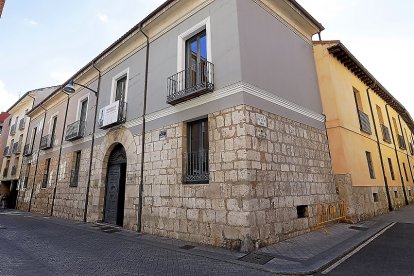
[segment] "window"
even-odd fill
[[[391,176],[392,180],[395,180],[395,177],[393,169],[392,162],[390,158],[388,158],[388,162]]]
[[[408,179],[408,176],[405,163],[403,161],[403,167],[406,181],[410,181]]]
[[[80,166],[81,158],[81,151],[75,151],[73,157],[72,170],[71,174],[70,185],[72,187],[77,187],[78,183]]]
[[[23,188],[27,188],[28,184],[28,180],[30,175],[31,163],[28,163],[26,166],[25,175],[23,184]]]
[[[395,199],[396,198],[398,198],[398,194],[397,190],[394,190]]]
[[[369,116],[365,113],[363,111],[363,107],[361,97],[359,92],[357,89],[353,88],[354,98],[357,110],[358,117],[360,125],[360,130],[368,134],[371,134],[372,132],[371,130]]]
[[[50,165],[51,159],[49,158],[45,160],[45,164],[43,177],[42,184],[42,188],[46,188],[48,183],[49,175]]]
[[[378,193],[373,193],[373,198],[374,202],[378,202],[379,200]]]
[[[79,119],[81,122],[85,122],[86,121],[87,111],[88,102],[88,98],[84,99],[80,102],[79,110],[80,108],[79,113]]]
[[[128,82],[129,68],[127,68],[112,78],[112,86],[110,103],[117,102],[115,101],[126,102],[127,100],[128,86]]]
[[[376,104],[376,108],[378,117],[380,124],[384,124],[384,121],[381,108],[377,105]]]
[[[30,153],[33,149],[37,133],[37,127],[34,127],[32,131],[31,139],[30,144]]]
[[[187,151],[185,158],[186,163],[185,168],[185,183],[209,183],[209,164],[208,151],[209,147],[208,134],[208,123],[207,118],[204,119],[188,123],[187,136]]]
[[[408,191],[408,195],[411,196],[412,196],[412,193],[410,188]]]
[[[366,157],[369,171],[370,177],[371,179],[375,179],[375,175],[373,167],[372,159],[371,154],[370,152],[366,151]]]
[[[203,69],[206,67],[207,61],[207,51],[206,32],[202,31],[186,41],[186,69],[187,69],[185,78],[186,78],[186,88],[194,87],[200,83],[204,83],[207,77],[205,73],[208,71]]]
[[[127,76],[125,76],[117,80],[116,84],[115,99],[113,100],[118,101],[123,101],[125,94],[126,88],[126,84]]]
[[[51,120],[51,124],[49,129],[49,133],[51,136],[51,140],[53,141],[55,137],[56,126],[57,122],[57,116],[54,116]]]

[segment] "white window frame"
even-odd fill
[[[58,112],[56,113],[55,113],[50,117],[49,122],[48,134],[52,134],[52,124],[53,118],[58,116]],[[57,125],[56,126],[57,128]]]
[[[81,105],[83,101],[87,100],[86,114],[85,119],[85,123],[87,120],[88,116],[89,102],[90,104],[89,99],[90,93],[89,93],[79,98],[77,106],[76,121],[79,121],[80,119],[80,117]]]
[[[115,95],[117,83],[118,80],[125,76],[126,76],[125,93],[124,97],[124,101],[127,102],[128,89],[129,81],[129,67],[122,71],[112,78],[112,82],[111,95],[110,102],[111,104],[115,102]]]
[[[182,72],[185,68],[185,55],[186,41],[198,33],[204,30],[206,31],[207,55],[207,61],[212,63],[211,39],[211,30],[210,17],[208,17],[203,20],[192,27],[178,36],[177,57],[177,72]]]

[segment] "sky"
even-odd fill
[[[7,0],[0,21],[0,111],[5,111],[25,92],[38,88],[61,84],[157,7],[165,0],[73,0],[69,1],[43,0],[30,1]],[[414,96],[410,81],[414,72],[411,65],[414,64],[414,17],[411,12],[414,8],[414,0],[296,0],[326,27],[321,36],[323,40],[339,39],[375,77],[390,92],[399,100],[414,117]]]

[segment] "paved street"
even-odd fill
[[[327,275],[407,275],[414,275],[414,224],[401,223],[397,223],[355,254],[329,273]]]
[[[338,223],[264,248],[246,257],[246,253],[232,251],[194,244],[188,242],[147,235],[142,235],[104,224],[87,224],[12,210],[0,211],[0,275],[244,275],[307,274],[349,275],[414,275],[414,206],[410,205],[385,215],[353,225]],[[347,259],[341,258],[356,248],[361,249]],[[366,243],[377,235],[370,243]]]
[[[24,213],[14,212],[2,212],[0,216],[0,275],[242,275],[272,275],[260,270],[223,260],[222,255],[215,258],[203,257],[173,245],[158,243],[141,238],[135,233],[113,229],[103,231],[106,227],[97,227],[91,224],[76,223]]]

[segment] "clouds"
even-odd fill
[[[1,79],[0,82],[0,100],[1,98],[0,105],[0,112],[5,111],[9,108],[18,100],[18,96],[15,95],[7,91],[4,83]]]
[[[36,21],[32,19],[26,18],[25,17],[24,22],[25,22],[30,25],[32,26],[36,26],[40,24]]]

